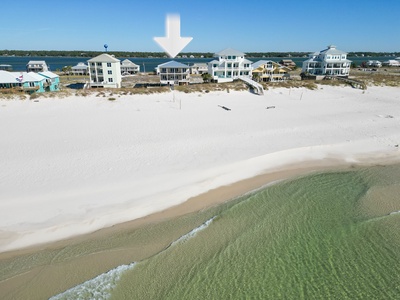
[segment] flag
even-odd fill
[[[23,74],[21,73],[19,77],[15,79],[19,82],[22,82],[23,80]]]

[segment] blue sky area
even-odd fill
[[[79,0],[43,2],[34,2],[26,0],[13,1],[7,0],[1,6],[0,31],[1,29],[0,49],[27,50],[85,50],[102,51],[105,43],[109,46],[107,51],[149,51],[162,52],[161,48],[154,42],[153,37],[165,35],[165,20],[167,14],[180,14],[181,22],[181,35],[193,37],[192,41],[182,52],[216,52],[229,47],[245,52],[269,52],[300,51],[311,52],[323,49],[330,44],[334,44],[340,49],[346,51],[371,51],[396,52],[400,51],[400,0],[363,1],[335,0],[331,1],[301,0],[272,1],[268,0],[227,1],[205,0],[171,0],[135,1],[123,0],[105,1]]]

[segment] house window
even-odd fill
[[[108,78],[108,82],[111,83],[113,82],[113,78]]]
[[[227,66],[229,68],[231,68],[232,64],[230,63],[228,63]]]
[[[108,70],[108,74],[111,75],[112,74],[112,70]]]
[[[107,67],[111,67],[111,63],[107,63]]]
[[[101,66],[103,64],[101,62],[97,62],[97,66]]]
[[[95,66],[95,63],[93,62],[90,64],[93,66]]]

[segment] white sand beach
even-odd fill
[[[268,90],[262,97],[248,92],[172,93],[144,95],[115,96],[115,101],[93,95],[85,97],[72,96],[60,99],[18,100],[0,100],[0,252],[8,251],[79,235],[138,218],[175,206],[194,196],[247,178],[281,169],[288,165],[305,161],[333,159],[348,163],[365,163],[375,159],[400,159],[400,87],[369,87],[366,91],[345,87],[320,86],[317,90],[280,88]],[[230,112],[219,106],[229,107]]]

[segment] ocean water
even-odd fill
[[[95,299],[400,299],[400,196],[400,165],[362,167],[345,171],[314,174],[279,183],[214,208],[186,217],[188,223],[192,217],[198,222],[199,214],[205,218],[202,223],[171,243],[157,254],[141,261],[134,262],[134,267],[116,269],[118,274],[109,281],[105,277],[102,284],[88,284],[76,293],[71,293],[55,299],[94,299],[90,295],[101,295]],[[170,220],[165,227],[169,230],[180,223]],[[109,286],[105,292],[97,292],[97,286]]]

